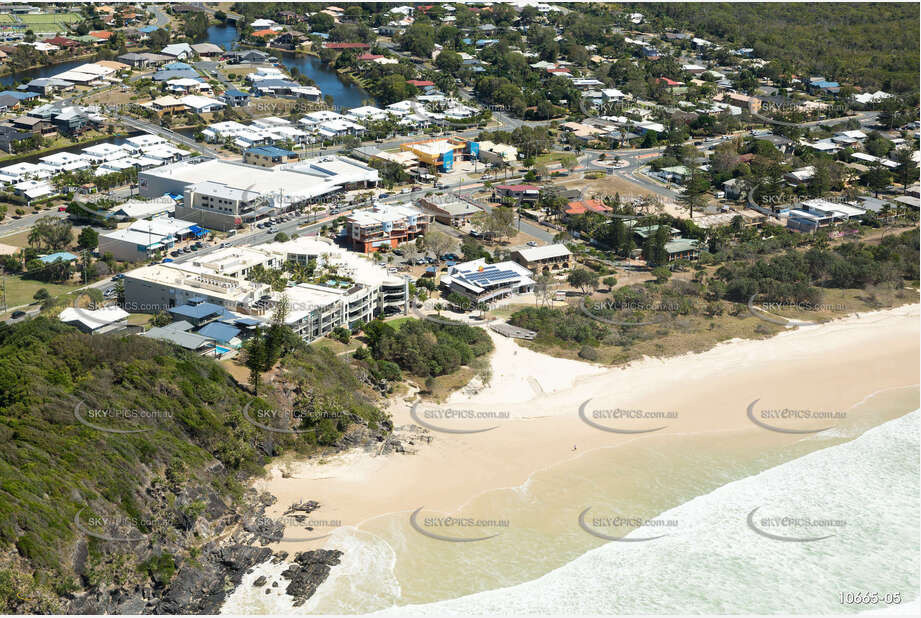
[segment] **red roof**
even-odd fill
[[[260,37],[271,36],[278,34],[277,32],[271,29],[264,29],[252,32],[252,36]]]
[[[606,212],[610,212],[611,208],[606,206],[599,200],[590,200],[569,202],[565,212],[571,215],[583,214],[589,211],[600,213]]]
[[[327,49],[367,49],[370,47],[369,44],[356,42],[340,42],[336,43],[324,43],[323,47]]]
[[[748,153],[749,154],[744,154],[739,156],[739,161],[745,163],[749,162],[753,160],[755,156],[754,154]]]
[[[358,60],[363,61],[368,61],[382,58],[385,56],[374,54],[368,53],[364,53],[358,57]]]
[[[502,190],[515,192],[532,191],[538,191],[540,190],[539,186],[518,184],[519,185],[501,185],[496,187],[497,189]]]
[[[413,85],[417,87],[421,87],[434,86],[434,82],[425,80],[417,80],[407,80],[407,83]]]
[[[58,36],[51,38],[44,41],[45,43],[55,45],[61,47],[69,47],[78,46],[79,42],[65,37]]]
[[[554,68],[549,68],[548,67],[547,72],[552,73],[569,73],[570,71],[569,69],[561,67],[556,67]]]
[[[675,86],[680,85],[683,83],[681,82],[675,81],[665,77],[664,77],[657,78],[656,82],[663,82],[667,84],[665,85],[671,86]]]
[[[98,38],[102,40],[107,40],[114,34],[110,31],[102,30],[104,31],[93,31],[89,32],[89,35]]]

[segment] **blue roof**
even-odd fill
[[[197,334],[210,338],[222,343],[228,342],[241,333],[240,329],[225,323],[217,322],[212,322],[200,328]]]
[[[219,319],[220,322],[239,326],[257,326],[263,323],[259,320],[254,318],[239,316],[229,312],[225,316]]]
[[[267,146],[259,146],[248,148],[245,152],[251,152],[268,156],[281,156],[285,157],[290,156],[294,156],[297,154],[292,151],[274,146],[265,145]]]
[[[317,36],[324,39],[328,39],[330,35],[328,33],[318,32],[310,32],[309,35],[312,36]]]
[[[813,82],[812,85],[820,88],[834,88],[839,87],[839,83],[835,82],[822,80],[822,81]]]
[[[177,69],[173,70],[159,70],[153,74],[152,79],[156,81],[165,81],[182,78],[200,78],[199,74],[193,69]]]
[[[142,33],[148,34],[153,32],[159,29],[157,26],[151,25],[147,25],[149,26],[145,26],[138,28],[138,31]]]
[[[59,260],[67,262],[77,260],[79,257],[69,252],[57,252],[52,254],[51,254],[38,258],[41,262],[46,263],[53,263]]]
[[[15,97],[20,100],[24,100],[41,96],[37,93],[29,92],[23,92],[11,90],[6,90],[1,92],[0,91],[0,96],[5,95],[11,96]]]
[[[249,93],[236,89],[231,89],[226,91],[225,91],[224,95],[234,97],[249,96]]]
[[[300,84],[291,80],[279,79],[264,79],[256,81],[253,86],[255,89],[272,88],[295,88],[300,86]]]
[[[191,303],[175,307],[169,309],[169,312],[174,315],[196,319],[203,319],[211,316],[222,315],[225,311],[224,307],[213,303],[205,302]]]
[[[162,66],[161,68],[164,70],[172,70],[193,69],[193,67],[185,62],[172,62]]]

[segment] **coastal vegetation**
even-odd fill
[[[565,307],[522,307],[510,314],[510,324],[537,332],[536,339],[525,344],[558,355],[610,363],[625,362],[644,355],[663,356],[707,349],[716,343],[734,338],[762,338],[782,331],[784,319],[814,321],[823,321],[851,314],[918,301],[919,230],[883,236],[878,243],[847,242],[831,247],[824,243],[796,248],[779,228],[770,241],[751,240],[736,247],[719,250],[692,268],[686,264],[656,275],[654,280],[625,284],[610,291],[592,293]],[[777,308],[756,316],[747,305],[755,297],[756,305]],[[779,323],[759,318],[776,312]]]
[[[37,612],[66,613],[65,596],[114,586],[167,588],[175,572],[196,562],[196,548],[210,540],[199,520],[202,510],[199,500],[240,501],[246,479],[260,472],[272,457],[290,449],[305,454],[336,443],[349,426],[364,425],[373,431],[389,431],[389,422],[374,402],[373,394],[343,359],[326,350],[311,348],[302,343],[292,347],[276,369],[279,381],[288,386],[281,391],[267,390],[256,400],[215,361],[162,342],[132,336],[84,335],[54,319],[40,317],[12,326],[0,325],[0,581],[0,611],[6,613]],[[302,410],[295,418],[298,434],[268,431],[251,422],[257,409]],[[133,543],[103,541],[74,527],[77,514],[91,532],[144,539]],[[291,414],[273,417],[290,421]]]

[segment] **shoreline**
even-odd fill
[[[537,473],[604,449],[622,449],[632,444],[654,444],[669,439],[726,438],[759,450],[772,450],[798,442],[802,436],[764,431],[751,423],[744,410],[755,399],[781,407],[848,410],[875,393],[917,385],[919,312],[918,304],[843,319],[822,325],[787,331],[769,339],[724,342],[708,351],[664,359],[645,359],[620,367],[561,377],[559,362],[573,363],[534,353],[544,365],[544,373],[523,355],[511,375],[495,375],[492,386],[475,394],[454,394],[446,406],[487,414],[496,393],[504,393],[507,400],[497,407],[509,413],[506,418],[441,420],[430,421],[445,429],[496,429],[477,433],[444,433],[430,430],[431,444],[422,444],[416,455],[380,457],[358,452],[346,453],[327,462],[291,460],[274,465],[254,486],[279,498],[267,516],[276,517],[290,504],[306,497],[319,502],[318,518],[358,528],[390,514],[410,512],[418,506],[451,514],[487,492],[523,486]],[[588,401],[590,410],[605,404],[649,411],[677,411],[661,431],[626,435],[597,430],[579,418],[579,408]],[[411,402],[397,401],[390,405],[395,427],[414,424]],[[528,369],[551,387],[526,399],[520,373]],[[323,541],[276,543],[275,549],[301,551],[322,546]],[[651,429],[659,421],[625,420],[630,429]],[[860,351],[862,380],[854,380],[854,365],[847,361]],[[623,392],[615,402],[610,392]],[[760,364],[760,371],[751,371],[753,364]],[[426,411],[419,405],[417,419]]]

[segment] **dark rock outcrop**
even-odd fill
[[[295,557],[293,565],[282,573],[282,577],[290,581],[285,593],[293,597],[295,606],[300,606],[314,594],[319,586],[328,576],[332,567],[339,564],[343,552],[336,550],[325,550],[321,549],[298,553]]]

